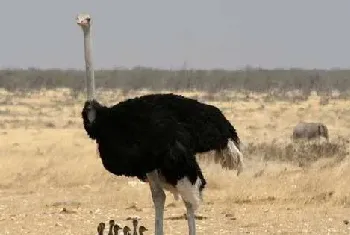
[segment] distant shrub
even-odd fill
[[[324,158],[336,158],[343,159],[347,154],[347,149],[348,141],[344,139],[339,139],[333,142],[321,142],[313,141],[311,142],[303,141],[295,143],[291,143],[285,144],[273,142],[269,143],[261,143],[255,144],[250,142],[245,149],[245,155],[252,157],[253,156],[257,156],[261,158],[265,161],[295,162],[301,166],[305,166],[319,159]]]

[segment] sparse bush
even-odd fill
[[[245,156],[252,157],[256,156],[263,159],[265,161],[270,161],[291,162],[299,164],[301,166],[306,166],[313,162],[314,162],[321,158],[336,158],[343,159],[347,154],[347,146],[348,142],[344,139],[339,139],[333,142],[325,142],[319,143],[316,141],[309,142],[305,141],[301,141],[296,143],[289,143],[285,144],[273,142],[269,143],[257,143],[259,144],[249,143],[245,151]]]

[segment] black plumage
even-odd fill
[[[91,139],[95,139],[98,145],[98,150],[104,166],[108,171],[116,175],[135,176],[142,180],[146,180],[146,173],[156,170],[163,175],[168,184],[176,185],[177,181],[187,176],[193,185],[198,177],[202,180],[200,188],[203,189],[206,183],[195,157],[195,140],[192,136],[185,123],[179,121],[172,111],[171,107],[166,108],[158,99],[148,99],[143,97],[139,97],[121,102],[111,107],[107,107],[103,106],[96,101],[86,101],[82,113],[84,123],[84,127]],[[88,119],[92,112],[95,119],[92,122]]]
[[[172,116],[185,125],[186,129],[189,131],[194,143],[195,153],[201,153],[213,150],[221,150],[226,148],[228,139],[232,139],[240,150],[240,140],[235,129],[218,108],[212,105],[205,104],[193,99],[188,98],[170,93],[171,94],[156,94],[146,95],[141,97],[144,101],[150,102],[165,109],[169,110]]]

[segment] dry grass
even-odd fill
[[[242,138],[246,162],[246,171],[238,178],[235,173],[224,170],[210,161],[210,155],[200,157],[200,162],[208,183],[203,202],[198,213],[207,218],[198,221],[198,234],[283,234],[308,232],[312,234],[327,234],[333,231],[344,234],[349,234],[349,225],[342,224],[344,219],[349,219],[350,193],[350,172],[348,152],[348,144],[350,124],[350,101],[342,100],[329,100],[328,105],[320,101],[320,97],[312,96],[308,99],[295,104],[279,101],[264,101],[264,97],[252,94],[248,97],[240,94],[224,94],[225,99],[215,96],[207,102],[217,105],[233,123]],[[153,232],[153,210],[148,186],[135,179],[114,176],[105,171],[97,155],[95,144],[87,138],[81,124],[80,111],[84,97],[80,94],[73,98],[68,90],[38,92],[26,95],[0,91],[0,234],[30,233],[53,234],[94,234],[98,223],[114,219],[125,224],[130,222],[125,220],[128,216],[136,214],[142,217],[142,221],[150,230],[148,234]],[[299,120],[323,122],[329,127],[331,143],[292,144],[290,140],[291,129]],[[168,195],[165,227],[168,234],[186,234],[186,221],[175,219],[185,211],[181,202],[176,202]],[[129,93],[107,91],[98,95],[103,103],[111,104],[123,99],[149,92]],[[182,94],[204,101],[208,99],[208,95],[193,91]],[[69,209],[73,213],[61,213],[63,207]]]

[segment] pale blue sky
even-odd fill
[[[189,66],[195,68],[220,68],[235,69],[248,65],[269,68],[281,67],[326,68],[336,67],[349,68],[350,64],[350,0],[201,0],[137,0],[116,0],[112,1],[80,0],[62,0],[58,1],[46,0],[0,0],[0,67],[74,68],[84,69],[82,37],[81,29],[75,24],[75,17],[78,12],[85,11],[91,13],[93,20],[93,55],[96,68],[111,68],[121,66],[131,67],[139,65],[166,68],[180,68],[186,59]]]

